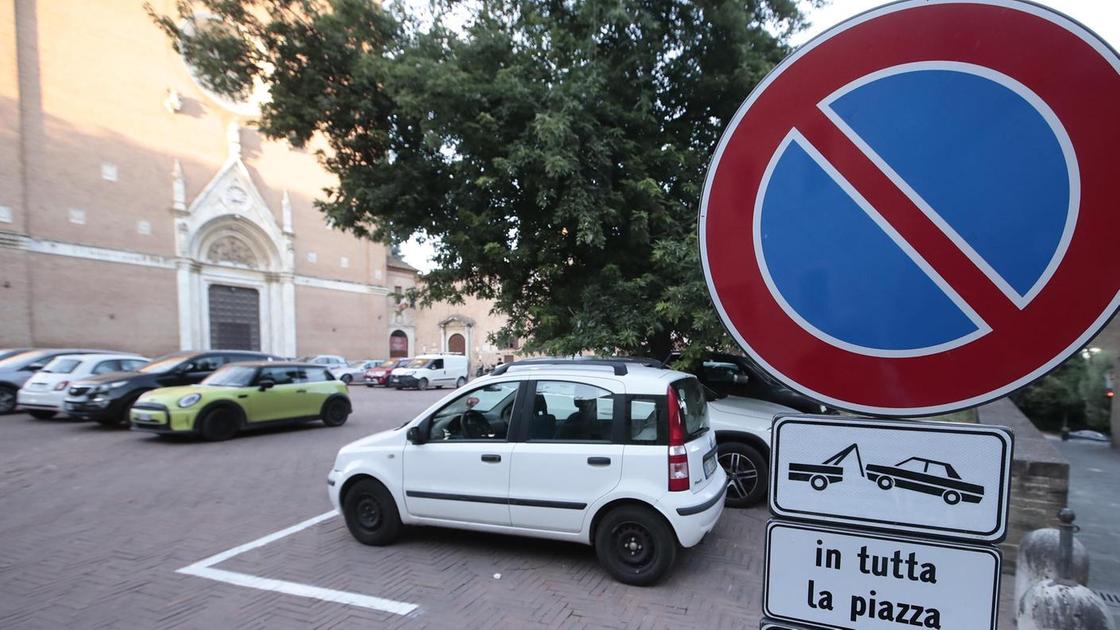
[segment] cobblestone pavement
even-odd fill
[[[413,603],[418,609],[403,616],[358,607],[239,586],[177,573],[178,569],[330,510],[324,479],[338,448],[351,440],[401,423],[445,393],[351,388],[356,412],[342,428],[317,425],[252,434],[219,444],[164,440],[147,435],[62,420],[37,421],[24,414],[0,416],[0,628],[397,628],[756,628],[760,612],[764,508],[728,511],[705,544],[681,554],[670,578],[652,588],[635,588],[616,583],[601,571],[589,546],[430,528],[411,529],[397,544],[379,549],[355,543],[337,516],[214,565],[215,569]]]

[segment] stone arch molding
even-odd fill
[[[258,291],[260,308],[260,350],[282,355],[296,355],[293,235],[286,193],[284,207],[284,228],[280,226],[254,183],[240,155],[240,129],[231,124],[228,137],[230,155],[228,160],[194,200],[186,205],[181,170],[176,167],[173,209],[176,225],[177,280],[179,301],[180,345],[182,349],[210,349],[209,287],[216,284],[244,287]]]

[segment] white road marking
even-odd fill
[[[266,545],[315,525],[336,516],[336,512],[332,510],[306,520],[297,524],[209,557],[177,570],[176,572],[240,586],[361,607],[401,615],[408,615],[419,607],[413,604],[361,594],[293,582],[262,577],[214,568],[213,566],[246,552]]]

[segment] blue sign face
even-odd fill
[[[991,70],[960,63],[934,62],[897,66],[860,79],[833,94],[818,106],[1015,305],[1022,309],[1043,288],[1064,254],[1076,219],[1078,196],[1077,166],[1066,131],[1042,100],[1016,81]],[[774,154],[756,201],[756,250],[768,287],[788,314],[812,334],[843,349],[878,356],[921,356],[959,346],[991,331],[980,317],[879,214],[832,164],[794,129]]]

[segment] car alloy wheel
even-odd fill
[[[421,378],[418,382],[417,388],[420,390],[428,390],[429,383],[426,378]]]
[[[753,492],[759,481],[759,472],[754,463],[747,457],[741,453],[735,452],[728,452],[718,456],[719,464],[723,467],[728,477],[728,486],[727,493],[732,500],[740,500],[748,498]]]

